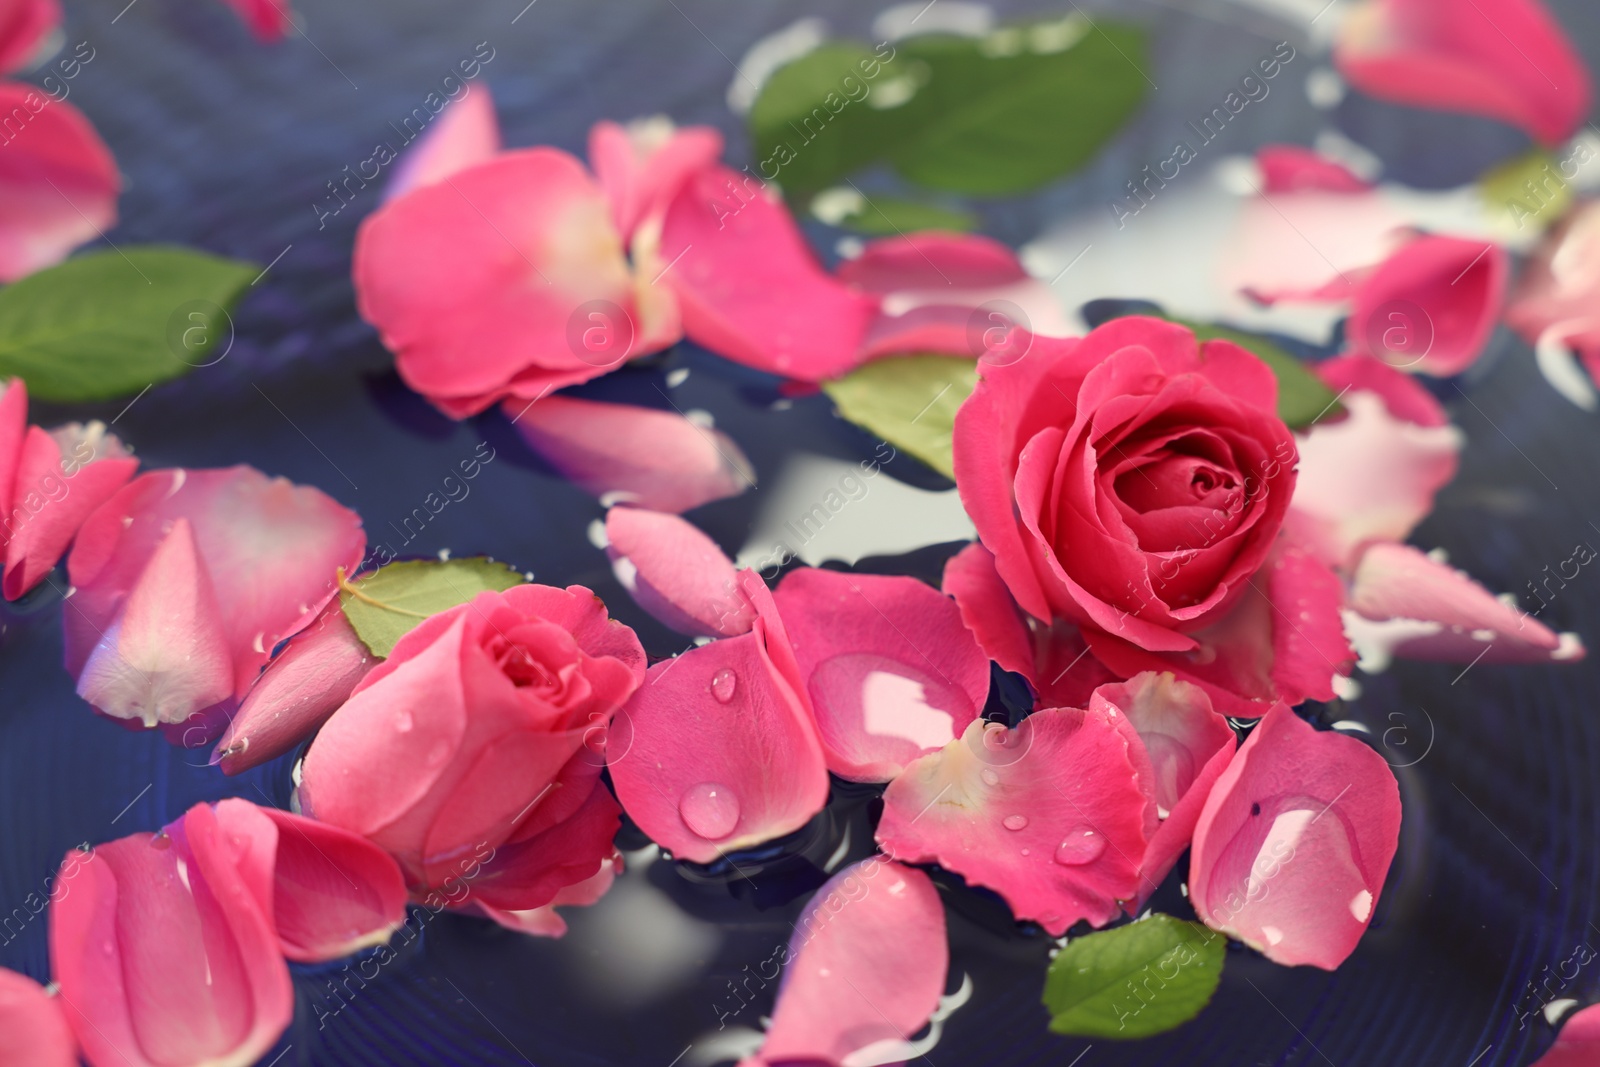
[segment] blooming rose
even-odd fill
[[[608,618],[605,606],[586,588],[530,584],[490,593],[424,621],[397,643],[388,659],[370,672],[319,733],[305,757],[300,797],[307,813],[371,839],[399,860],[415,895],[437,887],[468,885],[473,901],[499,909],[525,911],[549,903],[561,888],[593,876],[611,856],[619,809],[598,777],[604,759],[584,744],[603,735],[612,715],[644,680],[645,654],[631,628]]]
[[[1008,365],[984,364],[978,386],[956,417],[953,443],[956,480],[963,501],[1011,594],[1026,611],[1042,621],[1061,616],[1150,651],[1184,652],[1198,647],[1191,633],[1219,619],[1238,601],[1273,546],[1292,496],[1297,452],[1291,433],[1275,412],[1276,379],[1258,357],[1225,340],[1198,343],[1191,331],[1160,319],[1129,317],[1108,322],[1081,339],[1036,339],[1025,357]]]

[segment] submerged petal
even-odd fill
[[[1335,969],[1353,951],[1370,920],[1397,845],[1401,811],[1397,782],[1384,759],[1359,740],[1335,731],[1319,732],[1281,703],[1264,717],[1217,781],[1197,822],[1191,854],[1190,898],[1202,922],[1249,944],[1277,963]]]

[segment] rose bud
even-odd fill
[[[414,896],[462,906],[468,895],[503,910],[530,910],[551,902],[562,887],[590,878],[611,857],[618,810],[598,776],[604,759],[589,747],[644,678],[645,654],[631,628],[608,618],[605,607],[588,589],[530,584],[478,595],[470,602],[426,619],[397,643],[389,657],[370,672],[318,733],[305,756],[300,796],[307,814],[370,839],[399,860]]]
[[[215,737],[283,639],[305,628],[335,595],[337,568],[354,566],[366,547],[358,516],[319,491],[242,466],[218,470],[162,470],[144,474],[122,488],[91,515],[79,532],[67,564],[75,608],[64,613],[67,668],[78,677],[78,692],[104,715],[151,727],[161,726],[173,742],[194,748]]]
[[[77,1043],[59,1000],[30,978],[14,971],[0,969],[0,1067],[78,1067]]]

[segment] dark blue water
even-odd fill
[[[300,0],[309,37],[261,48],[211,0],[140,0],[113,23],[124,0],[68,0],[68,39],[97,49],[71,95],[102,131],[129,180],[115,242],[175,241],[275,265],[237,313],[237,341],[223,362],[147,393],[116,424],[149,466],[250,464],[321,488],[362,514],[373,539],[397,538],[388,523],[408,514],[483,439],[498,450],[466,500],[446,508],[408,550],[496,554],[552,583],[591,585],[659,656],[684,644],[635,610],[584,533],[601,507],[541,468],[494,415],[456,426],[435,414],[398,384],[386,353],[354,313],[347,266],[355,225],[378,201],[375,187],[319,225],[327,184],[357,165],[481,41],[495,49],[483,75],[498,100],[508,143],[581,147],[590,122],[660,111],[727,130],[732,160],[743,163],[747,146],[722,98],[736,60],[753,41],[805,12],[825,15],[836,30],[864,35],[874,11],[852,2],[665,0],[456,0]],[[1557,669],[1405,665],[1372,680],[1347,714],[1388,735],[1400,772],[1406,815],[1401,850],[1369,935],[1341,971],[1285,970],[1244,951],[1231,953],[1215,1002],[1197,1021],[1163,1038],[1128,1045],[1051,1037],[1039,1001],[1048,943],[1018,930],[995,901],[947,885],[955,977],[971,975],[977,995],[953,1017],[928,1063],[951,1065],[1526,1065],[1553,1037],[1529,985],[1559,971],[1581,945],[1600,945],[1600,692],[1595,663]],[[727,982],[770,956],[848,826],[851,856],[865,853],[871,797],[837,796],[804,854],[750,884],[656,865],[633,877],[636,899],[673,915],[625,941],[578,912],[566,942],[527,939],[474,920],[441,915],[385,969],[299,971],[297,1020],[264,1064],[670,1065],[729,1008]],[[284,805],[290,791],[288,758],[230,780],[153,735],[134,735],[89,714],[61,669],[60,606],[50,595],[4,610],[0,671],[0,914],[27,905],[68,847],[163,825],[195,802],[233,795]],[[1483,367],[1446,398],[1469,439],[1461,472],[1418,537],[1496,589],[1520,591],[1600,532],[1599,423],[1559,399],[1537,375],[1528,350],[1502,331]],[[1269,24],[1216,0],[1193,6],[1221,19],[1136,8],[1154,27],[1159,88],[1145,113],[1087,173],[1031,198],[982,206],[984,231],[1016,245],[1060,212],[1107,200],[1143,162],[1162,156],[1193,100],[1219,98],[1275,34]],[[685,348],[606,387],[648,397],[654,374],[690,366],[678,403],[710,410],[770,480],[790,448],[865,459],[875,443],[814,397],[771,412],[774,383]],[[1347,100],[1338,113],[1345,130],[1383,155],[1393,174],[1436,188],[1466,179],[1517,140],[1494,126]],[[1229,152],[1304,135],[1313,116],[1298,90],[1253,111]],[[1550,607],[1544,621],[1598,640],[1600,575],[1583,571]],[[48,969],[43,918],[4,926],[0,963],[45,979]],[[704,508],[692,518],[736,552],[756,512],[760,492]],[[1600,9],[1572,0],[1556,6],[1592,62],[1600,60]],[[665,988],[641,993],[637,975],[654,942],[683,973]],[[1590,963],[1558,991],[1584,1002],[1600,997],[1600,964]],[[121,403],[35,412],[40,421],[119,415]],[[881,565],[932,576],[940,551]],[[940,479],[902,458],[889,473],[934,488]],[[771,987],[728,1023],[750,1026],[770,1007]],[[1182,912],[1174,882],[1157,904]]]

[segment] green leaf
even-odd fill
[[[366,646],[378,657],[388,657],[397,641],[427,617],[469,601],[485,590],[501,591],[523,583],[523,576],[507,565],[481,556],[443,561],[431,560],[404,561],[387,564],[369,576],[352,582],[340,574],[340,604],[348,621]]]
[[[777,181],[792,197],[819,190],[872,163],[888,160],[905,178],[933,188],[974,195],[1000,196],[1031,190],[1085,165],[1141,104],[1148,88],[1146,34],[1143,28],[1076,15],[1001,28],[981,38],[929,34],[898,42],[888,61],[854,41],[827,44],[779,69],[765,84],[748,117],[762,176]]]
[[[261,269],[253,264],[169,246],[127,246],[119,250],[92,251],[26,277],[0,290],[0,376],[21,376],[32,396],[63,402],[105,400],[132,393],[224,358],[234,336],[229,310]]]
[[[1336,416],[1343,411],[1336,394],[1302,362],[1269,340],[1258,335],[1226,327],[1202,324],[1170,316],[1172,321],[1190,328],[1199,340],[1224,339],[1240,346],[1256,355],[1272,370],[1278,381],[1278,415],[1292,429],[1302,429],[1321,419]]]
[[[842,417],[919,459],[946,476],[954,478],[951,436],[955,414],[977,383],[976,359],[937,355],[915,355],[879,360],[862,366],[843,378],[823,383],[823,389],[835,403]]]
[[[760,176],[777,181],[788,193],[818,191],[880,157],[884,138],[892,135],[898,123],[879,104],[904,90],[895,89],[896,80],[905,77],[895,62],[885,63],[867,46],[854,42],[828,43],[781,67],[765,82],[747,117],[758,156]]]
[[[1224,960],[1226,937],[1201,925],[1154,913],[1149,918],[1117,928],[1072,939],[1051,962],[1042,1001],[1052,1015],[1050,1029],[1056,1033],[1095,1038],[1137,1039],[1168,1031],[1195,1017],[1211,999],[1220,978]]]
[[[1573,202],[1573,193],[1567,181],[1557,169],[1562,163],[1554,154],[1541,149],[1534,149],[1525,154],[1498,165],[1480,176],[1478,185],[1491,219],[1508,230],[1522,230],[1532,224],[1536,233],[1559,221]]]
[[[918,231],[935,230],[965,232],[976,228],[977,220],[972,214],[908,199],[878,195],[868,198],[845,186],[843,190],[830,190],[819,195],[812,201],[812,213],[823,222],[872,236],[907,234]]]
[[[925,63],[928,77],[911,105],[922,124],[914,135],[891,142],[887,152],[902,176],[929,187],[976,195],[1001,196],[1030,191],[1084,166],[1139,107],[1148,88],[1145,30],[1075,13],[1060,19],[1002,28],[981,39],[933,35],[906,40],[900,58],[914,67]]]

